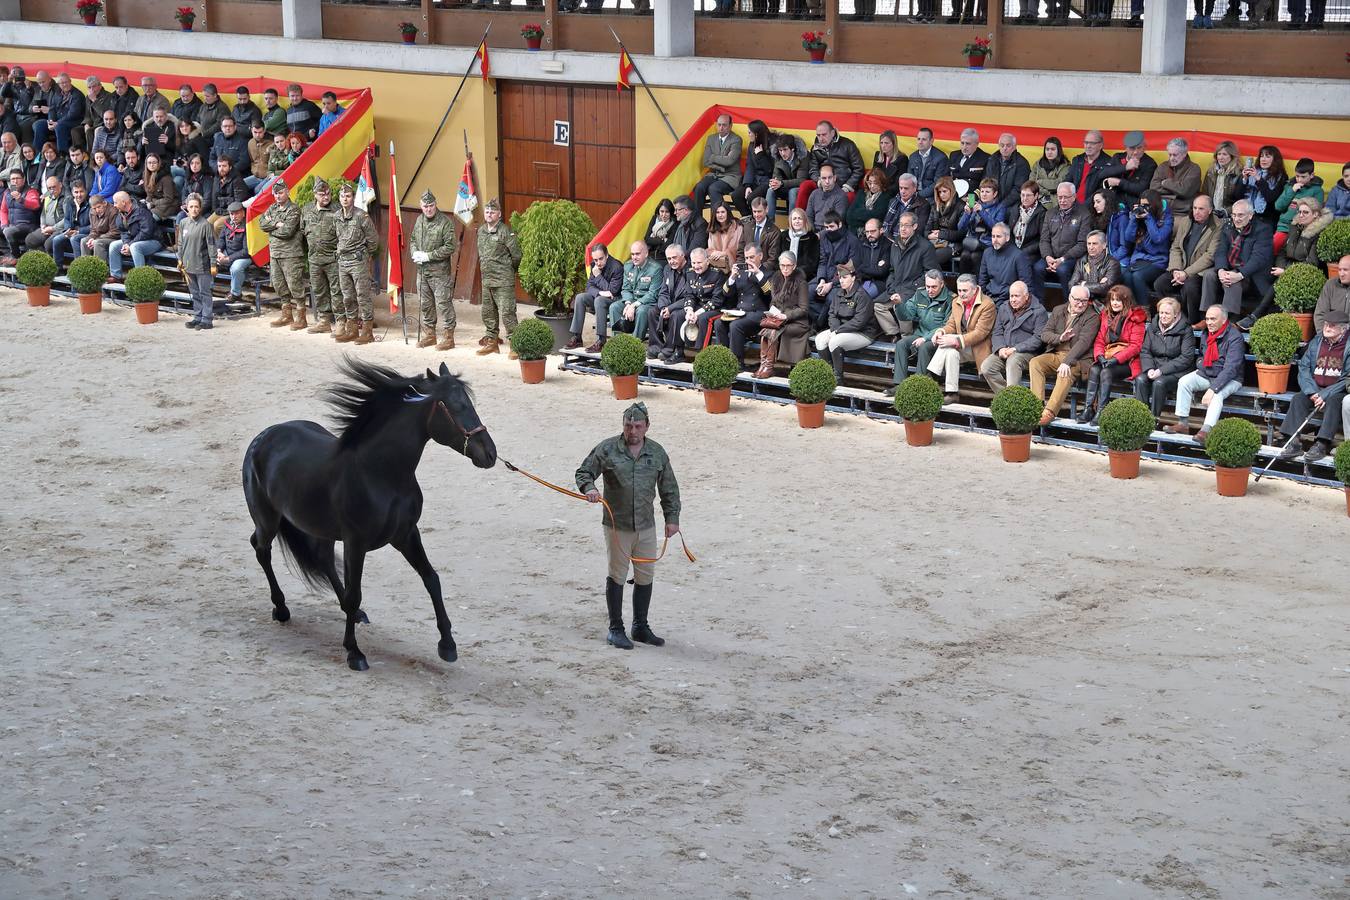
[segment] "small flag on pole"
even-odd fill
[[[471,160],[466,160],[458,187],[454,209],[454,214],[467,226],[472,224],[474,211],[478,205],[478,200],[474,183]]]
[[[368,212],[369,204],[377,199],[374,187],[374,179],[371,167],[371,153],[375,145],[372,143],[365,154],[355,188],[354,201],[355,205],[363,211]]]
[[[480,44],[475,52],[475,56],[480,62],[480,68],[481,76],[484,81],[488,80],[490,71],[489,56],[485,38]]]
[[[631,74],[634,68],[632,61],[626,51],[626,49],[621,49],[619,60],[616,90],[630,89],[629,75]]]
[[[396,184],[394,144],[390,141],[390,187],[389,220],[387,238],[387,258],[386,269],[388,278],[387,289],[389,294],[390,312],[395,314],[399,309],[399,294],[403,285],[402,264],[404,247],[401,222],[401,213],[398,199],[400,195]]]

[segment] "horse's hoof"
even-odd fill
[[[272,614],[273,619],[281,624],[289,621],[291,617],[289,609],[284,606],[279,607],[274,607]]]
[[[370,621],[367,615],[364,611],[358,611],[358,617],[356,621],[361,624],[369,624]]]
[[[348,664],[351,669],[357,671],[365,671],[369,669],[369,665],[364,655],[358,654],[353,655],[349,653],[348,660]]]
[[[447,662],[456,662],[458,657],[456,645],[452,639],[450,642],[438,642],[438,653],[441,659]]]

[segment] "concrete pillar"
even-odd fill
[[[322,37],[322,21],[321,0],[282,0],[283,36],[288,39],[303,38],[317,39]]]
[[[1146,6],[1141,51],[1141,73],[1148,75],[1178,75],[1184,73],[1188,14],[1189,6],[1187,0],[1149,0]]]
[[[0,21],[18,21],[21,19],[20,0],[0,0]]]
[[[658,57],[674,57],[693,56],[695,44],[694,25],[694,4],[688,0],[653,0],[654,55]]]

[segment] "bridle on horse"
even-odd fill
[[[426,426],[429,433],[432,421],[437,411],[441,412],[456,429],[460,431],[463,439],[460,453],[467,456],[467,446],[469,438],[480,433],[487,433],[487,427],[482,423],[472,429],[465,429],[457,420],[442,400],[437,399],[430,407],[427,415]],[[414,388],[410,388],[414,396],[406,398],[413,401],[431,398],[426,395],[422,394]]]

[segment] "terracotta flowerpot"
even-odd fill
[[[415,44],[417,37],[417,32],[410,33],[402,32],[401,33],[402,42],[406,44]]]
[[[157,302],[141,302],[134,304],[135,312],[138,323],[142,325],[154,324],[158,321],[159,313],[159,306]]]
[[[90,294],[78,294],[77,297],[79,302],[81,314],[85,315],[100,313],[102,308],[102,296],[99,292]]]
[[[542,36],[538,37],[526,37],[525,39],[527,46],[527,50],[532,51],[539,51],[541,48],[542,40]]]
[[[903,420],[906,442],[909,446],[920,447],[931,446],[933,439],[934,422],[930,420],[924,421],[917,421]]]
[[[1138,477],[1140,466],[1141,451],[1122,451],[1108,450],[1110,473],[1111,477],[1121,479],[1133,479]]]
[[[1339,275],[1338,262],[1328,262],[1326,265],[1328,279],[1337,279]]]
[[[638,397],[638,375],[611,375],[614,398],[620,400],[629,400]]]
[[[545,366],[546,360],[542,359],[534,360],[529,360],[521,359],[519,361],[523,383],[534,384],[542,383],[545,379]]]
[[[193,32],[193,23],[180,23],[180,27],[181,31],[186,32]]]
[[[814,64],[823,64],[825,61],[825,56],[828,48],[822,47],[820,48],[809,48],[808,51],[810,58],[810,62]]]
[[[1016,435],[1000,434],[1000,441],[1003,458],[1005,462],[1014,463],[1023,463],[1029,460],[1030,452],[1031,434]]]
[[[1217,491],[1220,496],[1239,497],[1246,495],[1251,467],[1237,468],[1231,468],[1216,466]]]
[[[44,307],[49,305],[50,301],[50,285],[43,286],[26,286],[26,292],[28,304],[34,307]]]
[[[726,414],[729,410],[731,390],[730,387],[721,389],[703,389],[703,395],[706,411],[711,414]]]
[[[1312,338],[1313,324],[1313,313],[1292,313],[1293,318],[1297,321],[1302,332],[1302,339],[1306,342]]]
[[[97,13],[85,13],[81,15],[85,25],[91,26],[96,25]]]
[[[1287,389],[1290,372],[1289,364],[1281,365],[1271,365],[1256,363],[1258,387],[1261,392],[1267,394],[1277,394],[1284,393]]]
[[[976,54],[968,55],[968,67],[972,69],[983,69],[985,62],[985,55]]]
[[[1347,485],[1344,490],[1346,499],[1347,512],[1347,516],[1350,516],[1350,485]]]
[[[807,404],[797,401],[796,406],[800,427],[807,429],[819,428],[823,426],[825,407],[825,402]]]

